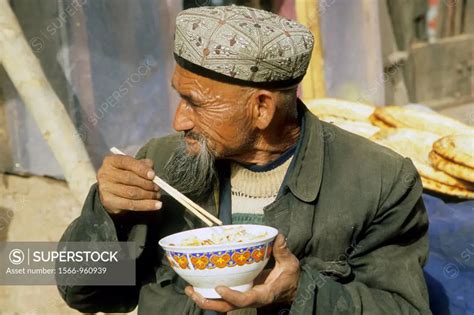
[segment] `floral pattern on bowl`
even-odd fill
[[[266,244],[227,250],[201,253],[184,253],[169,251],[166,252],[166,256],[171,266],[182,269],[207,270],[218,268],[241,266],[248,264],[257,263],[270,257],[273,245],[273,241],[265,245]]]

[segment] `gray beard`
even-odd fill
[[[200,149],[197,154],[189,154],[186,143],[183,139],[165,166],[168,183],[182,193],[193,199],[200,199],[207,195],[212,188],[213,183],[216,177],[215,162],[215,154],[209,147],[205,137],[199,134],[193,133],[189,135],[199,142]]]

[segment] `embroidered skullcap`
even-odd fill
[[[174,48],[174,54],[176,62],[185,69],[203,76],[223,82],[248,86],[266,88],[285,88],[295,86],[302,80],[309,63],[313,46],[313,37],[310,31],[304,26],[296,22],[267,11],[241,6],[230,6],[206,7],[193,8],[182,11],[177,15]]]

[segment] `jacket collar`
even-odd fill
[[[305,202],[311,202],[316,200],[321,185],[324,159],[324,138],[322,125],[318,118],[310,112],[301,100],[298,100],[298,110],[302,119],[302,132],[300,136],[293,161],[289,168],[285,181],[287,186],[296,197]]]

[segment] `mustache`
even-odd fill
[[[203,153],[211,155],[214,159],[219,157],[219,156],[212,146],[211,143],[207,137],[201,133],[200,133],[193,131],[185,131],[183,135],[183,139],[187,138],[195,141],[199,142],[200,146],[201,146],[201,150],[204,150],[204,152],[202,151],[199,153]]]
[[[184,137],[187,138],[201,142],[202,141],[207,141],[206,137],[200,133],[199,133],[192,131],[187,131],[184,133]]]

